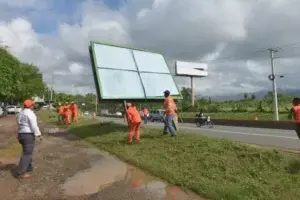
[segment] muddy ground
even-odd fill
[[[187,194],[179,188],[175,186],[171,186],[144,173],[132,166],[127,165],[116,158],[104,152],[102,152],[90,146],[76,137],[56,127],[40,124],[41,131],[45,134],[42,141],[37,140],[34,156],[34,170],[31,178],[22,180],[14,179],[14,174],[19,157],[20,152],[12,153],[13,156],[4,156],[0,157],[0,200],[60,200],[64,199],[69,200],[143,200],[158,200],[162,199],[169,200],[186,200],[191,199],[200,200],[201,198],[191,193]],[[1,150],[8,149],[13,145],[16,145],[16,123],[15,116],[9,116],[0,119],[0,140]]]

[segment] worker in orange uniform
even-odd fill
[[[128,143],[131,144],[132,144],[133,140],[133,137],[135,137],[135,139],[138,143],[140,140],[140,134],[141,118],[140,114],[136,107],[130,103],[127,103],[126,108],[127,106],[127,118],[129,125],[130,131],[129,129]]]
[[[65,106],[64,107],[64,112],[65,124],[69,125],[71,122],[71,110],[69,102],[66,102]]]
[[[165,119],[164,134],[168,134],[168,130],[169,131],[172,137],[176,136],[175,130],[173,125],[174,121],[175,116],[176,118],[177,109],[176,105],[173,99],[170,95],[170,91],[166,90],[167,91],[164,91],[165,100],[164,101],[163,106],[165,110]]]
[[[61,104],[60,101],[57,108],[58,115],[58,119],[59,123],[62,123],[64,119],[64,115],[63,117],[64,113],[64,108]]]
[[[300,139],[300,98],[294,98],[293,101],[293,107],[291,108],[289,118],[292,118],[293,117],[295,121],[295,130],[297,134],[299,139]]]
[[[74,122],[78,122],[78,111],[77,104],[74,102],[72,102],[71,107],[72,121],[72,122],[76,121]]]
[[[147,124],[149,115],[149,111],[148,110],[145,106],[143,109],[143,118],[144,124]]]

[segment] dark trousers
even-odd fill
[[[144,124],[147,124],[148,120],[148,117],[147,116],[143,116]]]
[[[297,134],[299,139],[300,139],[300,123],[296,123],[296,125],[295,130]]]
[[[19,143],[22,145],[22,156],[21,156],[18,168],[17,175],[22,175],[25,173],[33,170],[32,159],[35,143],[35,135],[32,133],[19,133],[18,136]]]

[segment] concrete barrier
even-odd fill
[[[295,124],[291,121],[277,121],[257,120],[240,120],[222,119],[211,119],[215,125],[230,126],[248,127],[255,128],[261,128],[276,129],[291,130],[295,130]],[[184,124],[185,123],[195,123],[195,118],[182,118]],[[124,118],[121,116],[111,115],[107,115],[103,117]]]

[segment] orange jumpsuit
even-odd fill
[[[64,106],[64,114],[65,124],[70,124],[71,122],[71,109],[69,104],[68,104]]]
[[[140,141],[140,134],[141,118],[140,114],[136,108],[137,107],[129,107],[127,110],[127,117],[129,124],[130,129],[129,131],[128,142],[131,143],[132,143],[133,137],[135,137],[136,141]]]
[[[296,125],[295,130],[297,134],[299,139],[300,139],[300,105],[294,105],[292,109],[293,111],[294,117],[293,115]]]
[[[73,121],[78,122],[78,111],[77,106],[75,103],[71,105],[72,120],[72,122],[75,122]]]
[[[64,119],[64,115],[63,117],[64,113],[64,107],[62,106],[58,106],[59,122],[60,122]]]

